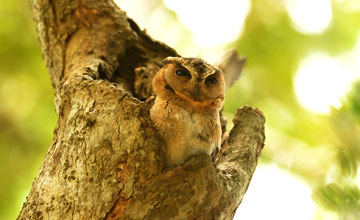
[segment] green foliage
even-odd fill
[[[53,104],[53,93],[48,75],[41,54],[34,23],[32,21],[30,9],[26,0],[2,0],[0,4],[0,104],[0,159],[2,166],[0,166],[0,219],[15,219],[29,190],[52,139],[52,132],[55,126],[56,120]]]
[[[333,183],[324,186],[316,190],[314,194],[317,201],[324,206],[335,211],[339,213],[340,219],[358,219],[360,216],[360,191],[357,185],[349,184],[344,184],[340,185],[335,183]]]
[[[330,183],[328,184],[320,185],[314,192],[313,196],[315,201],[327,208],[331,209],[339,213],[340,219],[359,219],[360,215],[360,189],[358,184],[355,179],[356,178],[360,159],[360,118],[358,106],[360,105],[360,100],[359,96],[360,92],[360,82],[356,82],[349,93],[343,107],[337,110],[335,108],[332,113],[332,120],[335,133],[338,137],[337,154],[337,160],[333,163],[334,170],[331,174]]]
[[[348,101],[347,105],[348,103],[348,111],[351,111],[356,118],[358,123],[359,121],[360,123],[360,82],[358,82],[354,84],[353,88],[350,92],[348,96],[349,103]]]
[[[335,130],[339,140],[338,151],[338,165],[341,169],[342,175],[347,176],[356,177],[358,164],[360,160],[360,134],[360,116],[359,112],[360,100],[360,82],[356,82],[347,97],[347,101],[344,103],[343,107],[338,110],[333,110],[332,114],[333,126]]]
[[[321,51],[336,56],[353,48],[358,38],[360,13],[347,11],[338,5],[334,4],[333,11],[333,24],[327,31],[320,35],[304,35],[293,29],[286,11],[268,12],[267,8],[274,8],[276,1],[264,0],[253,0],[253,8],[246,21],[244,33],[233,46],[237,48],[240,54],[246,55],[248,61],[241,79],[236,85],[227,92],[225,107],[225,111],[233,113],[239,105],[246,104],[258,107],[263,111],[266,117],[267,137],[265,148],[262,156],[299,174],[314,188],[313,198],[321,207],[332,210],[339,214],[340,219],[360,219],[360,210],[359,183],[355,181],[360,159],[360,82],[355,84],[343,102],[343,107],[333,110],[330,116],[319,115],[306,111],[297,101],[294,91],[294,77],[300,62],[310,53],[314,51]],[[312,153],[322,149],[320,154]],[[282,153],[288,156],[281,157]],[[288,161],[287,157],[294,158]],[[298,142],[302,143],[297,146]]]

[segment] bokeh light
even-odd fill
[[[295,29],[302,33],[307,34],[319,34],[328,28],[331,23],[332,19],[332,7],[331,0],[286,0],[286,8],[293,23]]]
[[[345,94],[349,91],[351,83],[355,79],[355,74],[353,73],[335,59],[325,54],[311,54],[302,61],[294,79],[295,89],[297,97],[302,106],[309,110],[317,113],[326,114],[330,113],[332,107],[339,108],[341,105],[341,101]]]
[[[255,172],[247,192],[242,203],[239,207],[234,218],[235,220],[246,219],[268,219],[271,215],[270,219],[283,220],[309,220],[313,217],[316,205],[314,203],[311,198],[311,188],[298,178],[274,165],[268,165],[266,166],[258,166]]]
[[[189,0],[165,0],[164,2],[168,7],[176,12],[180,20],[185,26],[191,30],[197,44],[208,46],[215,46],[233,41],[238,38],[243,28],[244,21],[250,10],[251,4],[250,0],[195,0],[197,1]]]

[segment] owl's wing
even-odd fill
[[[246,61],[246,57],[240,57],[237,52],[236,50],[231,50],[228,52],[219,59],[215,64],[217,66],[223,71],[226,85],[226,89],[230,88],[238,79],[240,76],[243,68]]]

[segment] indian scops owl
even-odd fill
[[[219,112],[223,106],[225,91],[225,82],[223,74],[220,69],[209,64],[200,59],[196,58],[169,57],[164,60],[164,65],[155,76],[152,82],[153,90],[156,96],[154,103],[150,111],[150,116],[156,128],[166,143],[166,162],[169,167],[181,164],[191,156],[204,152],[210,155],[215,148],[220,146],[222,133],[221,129]]]

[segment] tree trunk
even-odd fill
[[[179,56],[174,50],[159,42],[153,40],[132,21],[110,0],[99,1],[93,0],[30,0],[44,58],[50,74],[55,94],[55,103],[58,121],[54,134],[54,139],[20,213],[18,219],[232,219],[236,209],[244,195],[256,166],[264,141],[264,118],[260,111],[247,107],[240,108],[234,118],[234,127],[229,133],[225,133],[222,149],[219,153],[215,162],[206,154],[193,157],[183,165],[170,169],[164,169],[163,154],[164,144],[157,135],[149,118],[150,103],[141,101],[151,94],[150,82],[153,76],[161,66],[162,59],[168,56]]]

